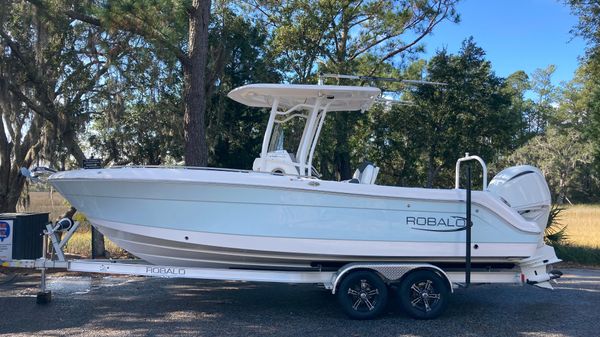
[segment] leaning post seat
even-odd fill
[[[368,161],[364,161],[357,169],[354,174],[350,182],[356,182],[362,184],[374,184],[376,180],[379,171],[379,167],[376,167],[373,163]]]

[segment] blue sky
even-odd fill
[[[459,24],[444,22],[435,28],[433,34],[425,39],[426,54],[422,56],[428,59],[439,49],[446,47],[450,53],[456,53],[460,48],[462,40],[472,35],[477,44],[485,50],[497,75],[505,77],[518,70],[523,70],[529,74],[537,68],[544,68],[551,63],[558,67],[552,79],[555,84],[572,79],[574,72],[578,66],[578,57],[584,54],[585,44],[581,38],[573,38],[569,31],[577,22],[577,18],[571,15],[569,8],[560,1],[550,0],[463,0],[457,8],[462,20]]]

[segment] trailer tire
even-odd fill
[[[366,320],[375,318],[382,314],[386,307],[388,298],[388,289],[381,277],[374,272],[365,270],[351,271],[347,276],[345,276],[337,290],[337,295],[338,301],[346,315],[353,319],[362,320]]]
[[[447,306],[449,291],[446,281],[435,272],[428,270],[417,270],[405,276],[400,285],[397,296],[403,310],[410,316],[417,319],[433,319],[439,316],[443,313]]]

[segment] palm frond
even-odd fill
[[[563,214],[562,213],[566,208],[561,205],[555,204],[551,207],[545,231],[545,235],[544,239],[546,243],[553,246],[558,245],[565,245],[568,241],[568,236],[566,232],[567,226],[561,223]]]

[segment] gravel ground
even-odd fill
[[[600,336],[600,270],[580,269],[567,269],[556,290],[550,291],[530,286],[485,285],[456,290],[450,301],[448,309],[442,317],[432,321],[419,321],[408,318],[391,304],[387,313],[381,319],[370,321],[353,321],[346,318],[338,307],[334,296],[324,289],[308,285],[295,285],[164,279],[132,277],[72,276],[57,274],[50,276],[49,287],[53,289],[53,302],[46,306],[36,305],[34,296],[38,280],[37,275],[0,275],[0,335],[21,336],[39,335],[116,336],[143,335],[170,336],[189,335],[212,336],[238,336],[257,335],[280,336],[552,336]]]

